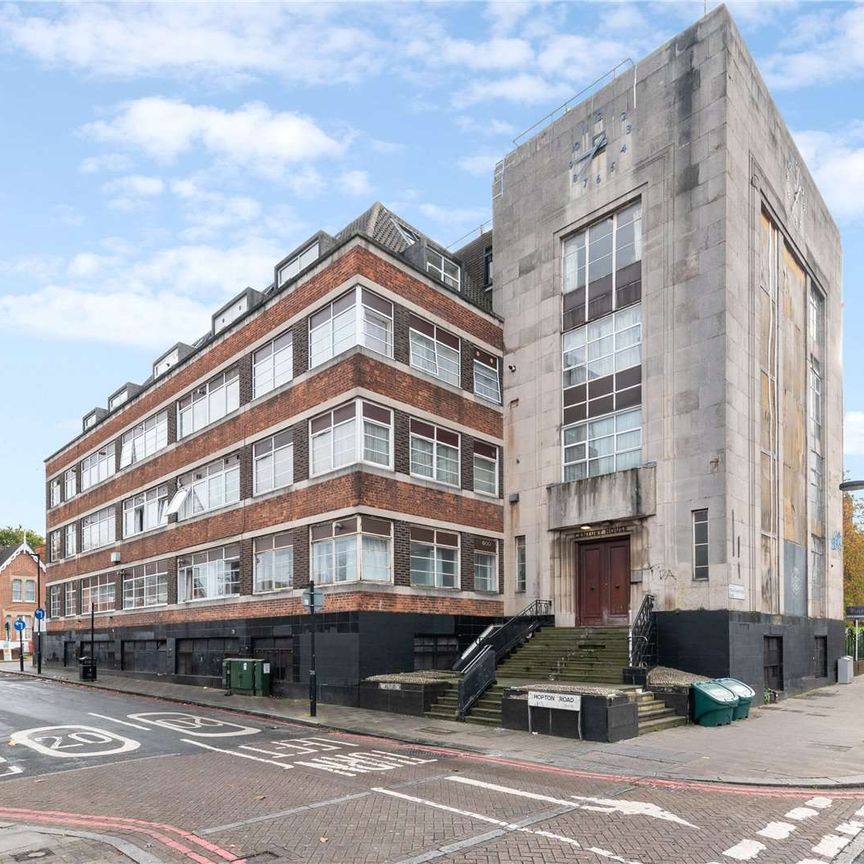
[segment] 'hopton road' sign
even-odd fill
[[[529,691],[528,698],[528,703],[530,707],[538,707],[551,708],[560,710],[581,711],[581,696],[577,694],[558,692],[553,693]]]

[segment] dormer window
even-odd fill
[[[179,356],[179,349],[175,348],[175,349],[154,363],[153,368],[153,374],[154,378],[158,377],[166,372],[177,363]]]
[[[289,259],[278,271],[278,286],[281,287],[318,259],[319,255],[319,242],[316,240],[296,255]]]
[[[124,388],[123,390],[113,396],[109,401],[109,410],[114,410],[128,400],[128,389]]]
[[[85,417],[83,423],[85,431],[86,430],[93,427],[95,425],[97,417],[95,412]]]
[[[248,309],[248,296],[243,296],[220,314],[214,319],[213,328],[214,334],[220,332],[244,314]]]
[[[437,251],[427,246],[426,253],[426,266],[427,272],[433,275],[443,283],[457,292],[461,290],[461,270],[460,266]]]
[[[392,223],[397,231],[406,243],[410,246],[417,242],[417,236],[409,229],[393,218]]]

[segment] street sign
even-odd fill
[[[303,605],[311,609],[318,610],[322,609],[324,604],[324,592],[318,589],[311,591],[307,590],[302,592],[301,597]]]
[[[14,623],[15,631],[21,632],[25,630],[26,626],[26,622],[21,619],[17,619]]]
[[[34,613],[34,616],[36,619],[41,621],[45,616],[45,610],[41,608],[37,608]]]
[[[528,698],[528,705],[534,707],[542,707],[573,711],[581,711],[581,695],[577,694],[557,692],[543,692],[529,691]]]
[[[855,606],[846,606],[846,618],[864,618],[864,605],[859,605]]]

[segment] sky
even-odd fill
[[[319,228],[335,232],[377,199],[447,246],[491,218],[491,170],[518,134],[625,58],[639,59],[702,15],[704,2],[524,2],[225,4],[0,3],[0,372],[4,394],[0,409],[0,523],[44,529],[44,459],[80,432],[82,416],[125,382],[144,380],[157,356],[176,341],[192,342],[209,328],[210,314],[243,288],[269,285],[274,264]],[[846,468],[856,479],[864,476],[864,355],[864,295],[858,289],[864,267],[864,4],[759,0],[727,3],[841,229],[844,247]]]

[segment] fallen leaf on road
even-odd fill
[[[326,837],[320,837],[319,839],[321,843],[325,843],[328,842],[328,838]]]

